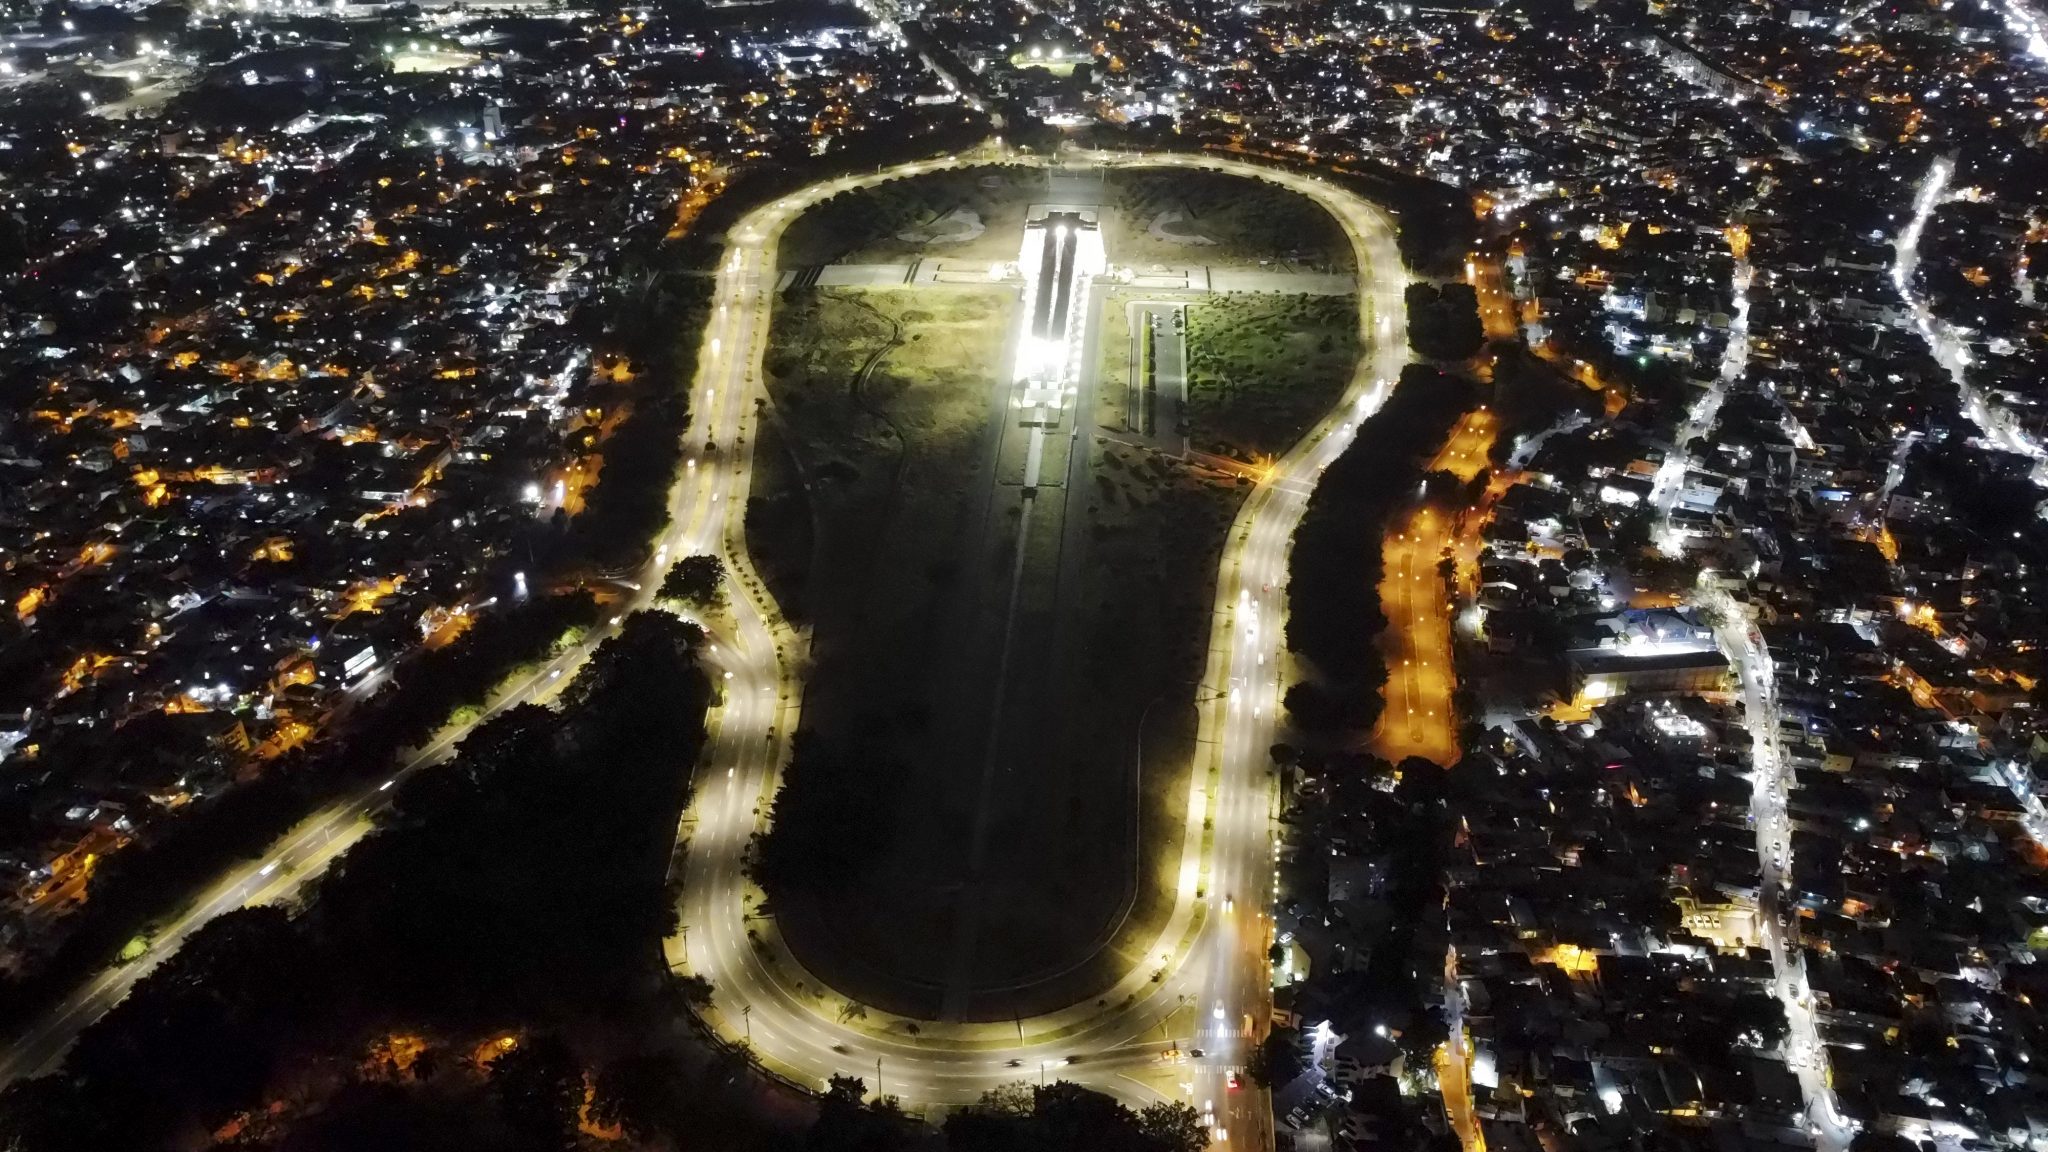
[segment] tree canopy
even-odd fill
[[[667,572],[659,591],[661,596],[702,606],[708,606],[716,601],[726,576],[726,568],[722,559],[714,555],[698,554],[684,557],[676,561]]]
[[[566,1148],[585,1096],[583,1064],[547,1022],[590,1017],[642,1002],[659,975],[659,942],[674,926],[665,873],[691,764],[701,744],[711,684],[696,664],[702,631],[664,612],[637,613],[595,650],[563,695],[563,710],[521,705],[481,725],[462,742],[454,759],[408,778],[373,831],[345,854],[319,883],[305,913],[270,905],[228,913],[205,925],[78,1041],[58,1074],[12,1085],[0,1100],[0,1146],[30,1152],[167,1146],[196,1126],[211,1131],[249,1111],[324,1052],[354,1064],[358,1045],[393,1025],[456,1036],[505,1031],[519,1036],[488,1068],[490,1133],[456,1145],[375,1142],[380,1147]],[[340,1142],[309,1147],[363,1147],[340,1134],[441,1129],[434,1110],[365,1086],[340,1093],[307,1132],[333,1131]],[[416,1060],[413,1079],[430,1078]]]
[[[1471,383],[1424,365],[1409,365],[1380,410],[1362,423],[1352,441],[1320,478],[1295,533],[1289,561],[1287,640],[1289,649],[1309,662],[1315,674],[1288,689],[1283,700],[1294,722],[1307,732],[1369,729],[1378,718],[1386,669],[1372,641],[1388,624],[1380,608],[1378,588],[1383,570],[1383,540],[1392,517],[1411,502],[1425,464],[1475,398]]]
[[[1062,1080],[1046,1086],[1011,1085],[988,1092],[979,1104],[951,1114],[944,1127],[947,1148],[955,1152],[1062,1152],[1084,1148],[1094,1152],[1200,1152],[1209,1146],[1209,1134],[1193,1106],[1181,1103],[1158,1103],[1136,1112],[1108,1096]]]
[[[1423,356],[1438,360],[1462,360],[1478,352],[1484,341],[1484,329],[1479,315],[1476,291],[1471,284],[1454,282],[1438,286],[1418,281],[1405,289],[1408,318],[1408,335],[1411,346]]]

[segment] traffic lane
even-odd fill
[[[1762,881],[1760,930],[1773,966],[1773,986],[1793,1030],[1793,1042],[1787,1045],[1787,1056],[1800,1080],[1805,1114],[1824,1148],[1832,1152],[1845,1148],[1854,1131],[1839,1124],[1840,1115],[1826,1080],[1825,1055],[1806,1005],[1811,1003],[1800,958],[1790,953],[1780,920],[1779,879],[1782,874],[1776,844],[1790,845],[1782,832],[1786,788],[1785,763],[1776,748],[1777,717],[1769,685],[1770,661],[1760,639],[1744,617],[1739,637],[1726,635],[1726,621],[1740,615],[1732,603],[1720,597],[1722,642],[1744,687],[1745,723],[1752,737],[1752,805],[1757,831]]]
[[[440,763],[475,727],[543,692],[551,692],[611,630],[607,628],[547,664],[502,696],[473,723],[436,739],[385,780],[319,812],[267,852],[222,881],[170,927],[156,934],[145,957],[106,969],[34,1029],[12,1044],[0,1068],[0,1084],[50,1071],[80,1031],[105,1014],[204,925],[225,912],[289,897],[325,870],[306,866],[339,855],[375,825],[364,822],[388,800],[387,792],[419,770]]]
[[[108,1010],[205,923],[236,908],[288,898],[325,869],[305,867],[339,855],[371,827],[362,819],[382,805],[392,787],[420,769],[441,763],[472,730],[510,708],[551,695],[613,629],[602,628],[505,692],[471,724],[446,733],[412,755],[398,770],[377,785],[323,811],[280,844],[217,885],[215,891],[156,937],[148,960],[109,969],[69,1000],[45,1023],[12,1046],[0,1069],[0,1084],[47,1070],[83,1028]],[[641,574],[642,591],[629,601],[628,612],[650,605],[660,573],[652,561]],[[676,482],[670,501],[672,515],[686,493],[705,493],[687,474]],[[665,533],[661,550],[692,535],[684,526]],[[701,523],[702,509],[675,519],[679,523]],[[727,419],[737,420],[737,406]]]
[[[777,1054],[780,1059],[807,1072],[859,1071],[851,1061],[855,1054],[866,1060],[880,1054],[888,1059],[918,1063],[939,1058],[982,1068],[979,1075],[1001,1077],[994,1056],[967,1053],[934,1056],[929,1044],[906,1041],[901,1044],[877,1043],[866,1040],[852,1040],[842,1031],[810,1025],[785,1028],[774,1014],[762,1012],[763,1004],[771,1000],[784,1002],[792,1021],[811,1015],[810,1006],[795,997],[787,997],[773,974],[743,959],[752,950],[720,941],[718,946],[732,953],[730,967],[749,976],[747,991],[754,1010],[749,1023],[755,1034],[787,1039],[786,1050]],[[1058,1064],[1061,1049],[1072,1045],[1064,1040],[1045,1043],[1039,1056],[1049,1064]],[[742,881],[736,869],[725,872],[723,878],[735,893]],[[850,1050],[842,1053],[834,1047],[835,1038],[851,1041],[838,1045]],[[707,906],[701,902],[690,907],[700,916]],[[734,795],[742,796],[751,789],[742,787]]]
[[[1256,706],[1255,711],[1260,711],[1261,713],[1264,709],[1264,705],[1262,701],[1260,704]]]

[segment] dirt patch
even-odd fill
[[[1316,271],[1355,272],[1355,255],[1339,224],[1326,210],[1303,196],[1251,179],[1201,170],[1115,171],[1109,175],[1104,218],[1105,241],[1110,261],[1123,265],[1200,263],[1245,264],[1280,262]]]
[[[976,211],[963,207],[954,209],[928,224],[898,232],[895,238],[904,243],[940,247],[968,244],[980,238],[987,230]]]
[[[1203,234],[1191,230],[1187,225],[1185,210],[1171,209],[1157,213],[1146,226],[1145,233],[1149,238],[1162,244],[1207,247],[1216,245],[1216,241]]]

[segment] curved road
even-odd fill
[[[692,423],[690,462],[670,492],[670,520],[646,566],[631,580],[618,582],[631,593],[617,615],[519,680],[501,686],[475,721],[444,730],[427,745],[408,754],[389,777],[314,812],[254,859],[233,867],[157,933],[143,958],[103,969],[11,1039],[0,1054],[0,1085],[53,1070],[77,1036],[119,1002],[131,988],[214,917],[236,909],[294,899],[338,857],[373,828],[372,816],[384,806],[393,787],[416,771],[448,760],[463,738],[483,722],[519,704],[549,702],[625,615],[654,605],[654,593],[672,560],[704,549],[722,521],[729,473],[697,459],[699,433],[714,441],[728,441],[738,429],[737,405],[702,405]]]
[[[728,1040],[749,1042],[765,1069],[811,1086],[834,1074],[856,1075],[915,1108],[970,1103],[988,1088],[1018,1080],[1064,1078],[1102,1089],[1134,1104],[1175,1097],[1213,1108],[1217,1141],[1266,1148],[1273,1134],[1264,1093],[1227,1087],[1229,1070],[1245,1065],[1270,1008],[1267,950],[1274,847],[1267,754],[1278,706],[1286,548],[1316,476],[1342,449],[1355,422],[1375,409],[1406,358],[1402,270],[1391,224],[1376,206],[1317,177],[1211,156],[1143,156],[1092,152],[1071,155],[1086,165],[1204,168],[1268,181],[1314,198],[1341,222],[1357,252],[1368,349],[1343,400],[1253,489],[1236,519],[1219,576],[1206,684],[1231,686],[1227,694],[1198,702],[1204,763],[1191,779],[1184,853],[1174,909],[1147,962],[1100,999],[1035,1018],[999,1024],[923,1024],[866,1012],[821,988],[785,950],[742,873],[744,850],[765,812],[795,713],[800,642],[769,600],[746,556],[740,518],[751,477],[754,409],[767,401],[758,373],[767,337],[777,238],[784,224],[818,201],[854,187],[1013,156],[939,160],[826,182],[757,210],[731,232],[700,357],[689,463],[670,495],[671,520],[624,613],[649,606],[667,563],[694,552],[722,553],[734,578],[731,619],[711,651],[726,686],[683,833],[689,842],[680,934],[665,945],[673,968],[707,976],[717,990],[706,1020]],[[395,782],[448,756],[470,727],[448,731],[385,780],[312,815],[258,859],[232,870],[157,935],[147,957],[97,973],[0,1053],[0,1084],[51,1070],[76,1037],[209,919],[236,908],[290,899],[363,835]],[[517,704],[547,700],[612,629],[605,626],[499,693],[484,718]],[[1163,1064],[1169,1042],[1187,1063]]]
[[[973,1102],[991,1086],[1064,1077],[1139,1104],[1171,1097],[1213,1107],[1217,1142],[1270,1146],[1271,1118],[1263,1093],[1228,1086],[1229,1071],[1246,1065],[1270,1008],[1268,947],[1275,847],[1268,755],[1279,700],[1286,549],[1316,475],[1342,450],[1356,421],[1373,411],[1406,358],[1402,269],[1389,220],[1370,203],[1319,178],[1218,157],[1070,152],[1067,161],[1112,167],[1197,167],[1265,180],[1316,199],[1341,222],[1357,252],[1367,347],[1344,399],[1252,490],[1235,521],[1219,575],[1205,684],[1229,687],[1197,702],[1205,761],[1192,776],[1175,907],[1146,961],[1100,998],[1038,1017],[993,1023],[910,1021],[851,1004],[809,975],[785,947],[744,873],[745,848],[767,812],[787,734],[796,729],[798,643],[749,567],[739,518],[750,474],[752,408],[767,401],[759,370],[766,343],[779,233],[787,223],[824,198],[865,185],[994,160],[993,155],[919,163],[825,182],[760,208],[730,232],[698,378],[721,417],[734,412],[740,433],[715,485],[726,497],[710,516],[734,579],[733,642],[718,654],[729,688],[683,829],[689,844],[678,936],[667,942],[671,967],[710,979],[716,991],[705,1019],[727,1041],[748,1043],[764,1068],[809,1087],[834,1074],[851,1075],[919,1110]],[[1184,1067],[1161,1060],[1170,1047],[1192,1058]]]

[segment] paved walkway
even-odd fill
[[[1111,278],[1134,287],[1167,291],[1347,295],[1357,292],[1357,278],[1349,274],[1299,271],[1280,266],[1254,268],[1205,265],[1151,265],[1140,268],[1112,268]],[[835,264],[785,271],[778,276],[777,291],[797,286],[834,287],[927,287],[951,285],[983,285],[1017,279],[1015,267],[948,258],[924,258],[911,263]]]

